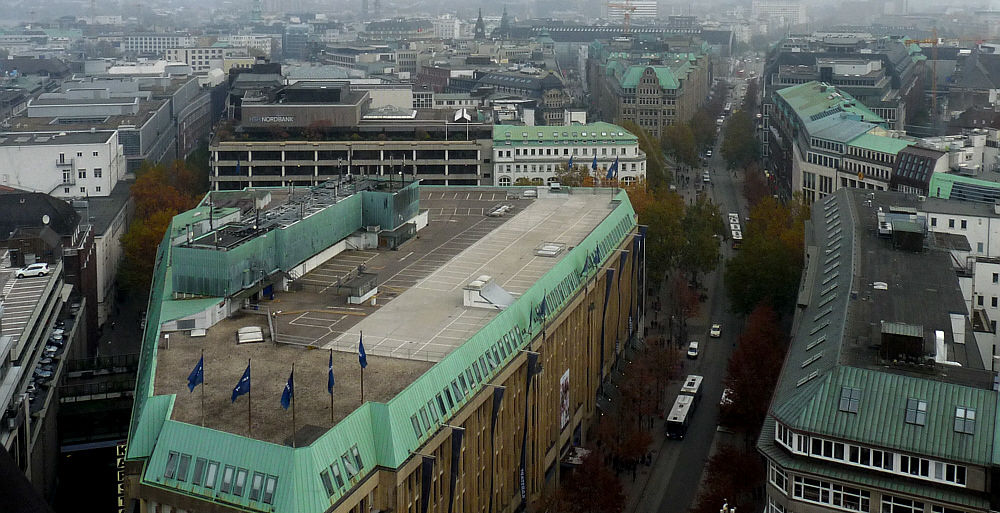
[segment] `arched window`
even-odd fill
[[[511,177],[507,175],[503,175],[498,178],[498,185],[503,187],[507,187],[511,186],[512,180],[511,182]]]
[[[535,177],[537,178],[531,178],[531,184],[534,185],[543,185],[543,181],[542,178]]]
[[[628,186],[635,182],[636,178],[633,176],[625,176],[621,178],[621,182],[623,186]]]
[[[551,184],[559,181],[558,177],[554,176],[550,176],[552,177],[548,177],[546,181],[547,184]]]

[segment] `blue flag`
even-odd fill
[[[598,166],[596,155],[595,155],[592,162],[592,170],[597,170]]]
[[[367,368],[367,358],[365,350],[363,344],[363,333],[361,333],[359,340],[359,346],[358,350],[359,358],[359,362],[362,369]]]
[[[203,355],[190,374],[188,378],[188,388],[192,393],[196,386],[203,383],[204,375]]]
[[[609,168],[605,179],[612,179],[616,176],[618,168],[619,162],[617,157],[613,164]]]
[[[250,392],[250,364],[248,361],[248,366],[237,384],[233,389],[231,401],[234,402],[237,398]]]
[[[573,156],[571,156],[568,163],[568,169],[572,169],[573,167]]]
[[[294,394],[294,371],[292,371],[285,386],[281,396],[280,403],[283,408],[287,410],[289,407]]]
[[[328,393],[332,393],[335,383],[334,375],[333,370],[333,366],[332,351],[331,351],[329,359],[328,387]]]

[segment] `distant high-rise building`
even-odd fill
[[[806,6],[802,0],[754,0],[752,3],[752,16],[756,18],[775,20],[779,21],[783,25],[795,25],[807,23]]]
[[[254,23],[263,21],[262,16],[262,8],[260,0],[253,0],[252,4],[251,15],[251,22],[255,22]]]

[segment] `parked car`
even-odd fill
[[[711,326],[710,333],[710,337],[715,338],[720,338],[721,336],[721,325],[719,324],[714,324]]]
[[[692,359],[696,359],[699,354],[699,343],[695,341],[689,343],[689,346],[687,352],[687,358]]]
[[[36,368],[34,374],[36,378],[47,379],[52,377],[52,371],[45,370],[39,369]]]
[[[43,276],[47,275],[50,271],[49,265],[46,263],[35,263],[20,269],[16,273],[16,278]]]
[[[702,176],[702,179],[704,183],[708,183],[712,180],[711,179],[709,171],[705,171]]]

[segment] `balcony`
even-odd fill
[[[68,167],[72,168],[74,165],[74,159],[72,158],[67,159],[65,158],[58,158],[56,162],[56,166],[59,167]]]

